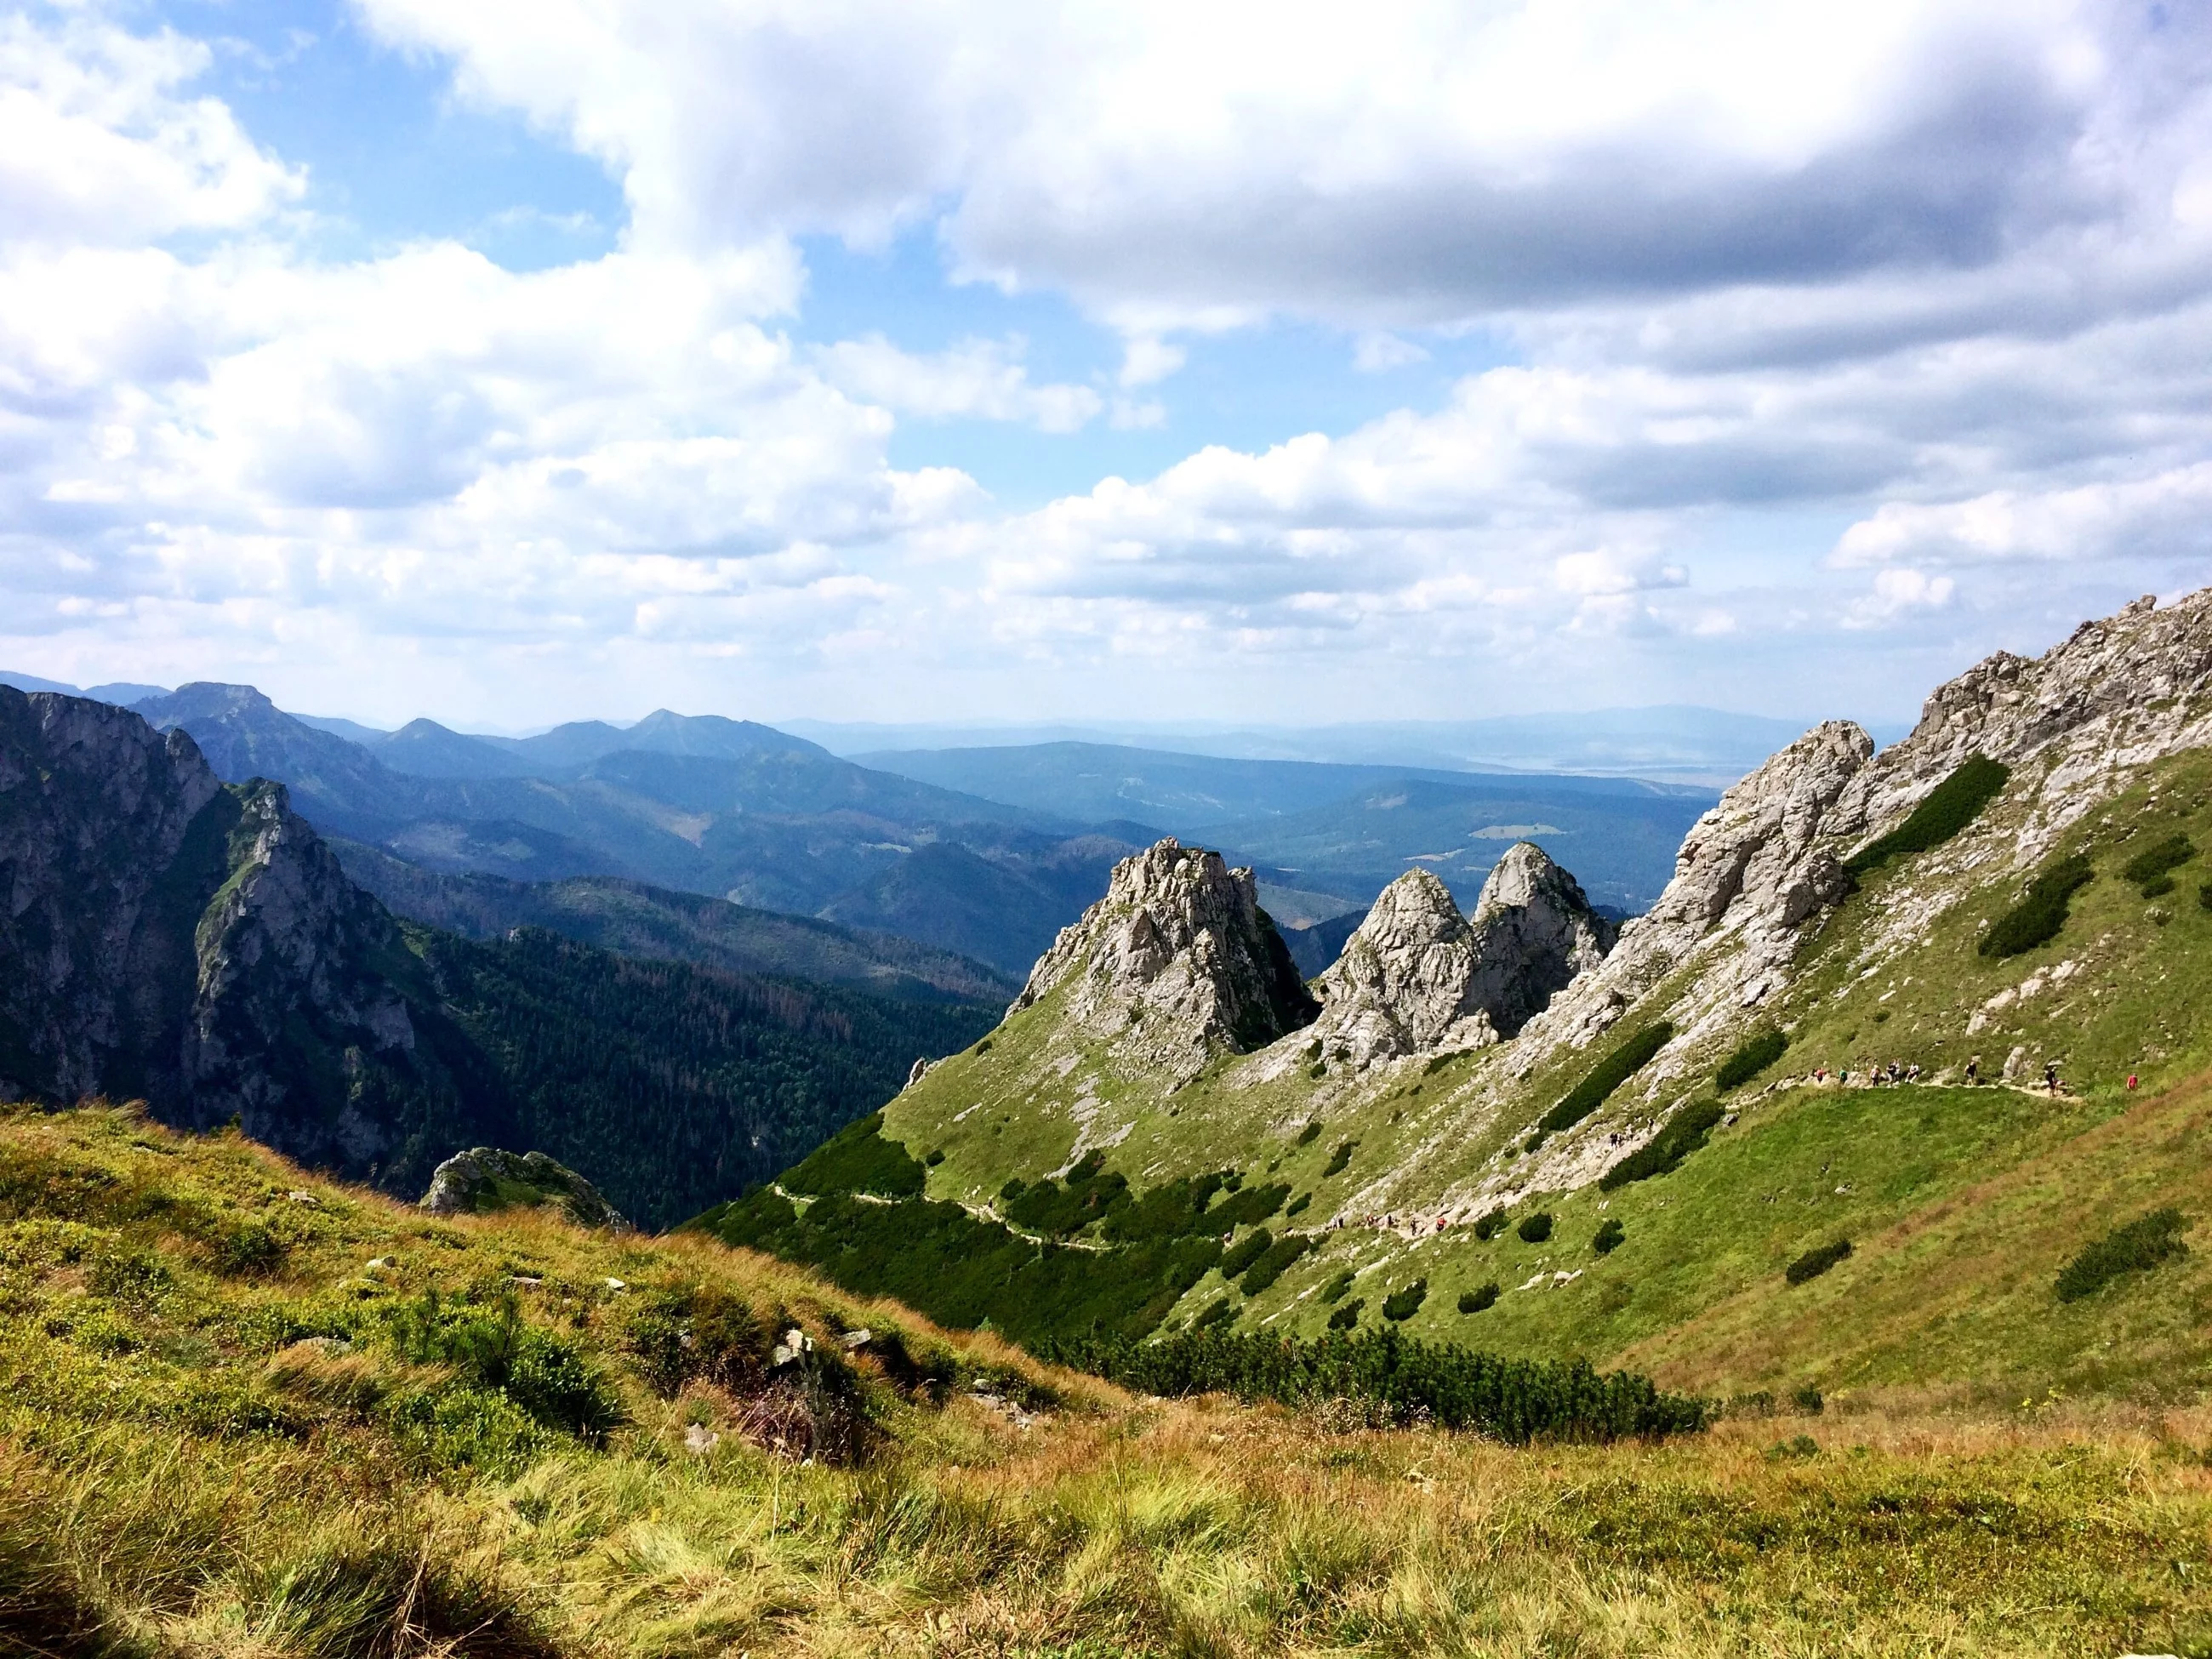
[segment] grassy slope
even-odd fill
[[[1604,1194],[1591,1187],[1523,1200],[1557,1216],[1553,1237],[1532,1246],[1509,1231],[1486,1245],[1463,1228],[1417,1242],[1358,1226],[1338,1232],[1243,1310],[1240,1326],[1317,1332],[1328,1311],[1314,1292],[1349,1266],[1371,1325],[1389,1290],[1425,1277],[1430,1295],[1407,1329],[1534,1356],[1573,1353],[1654,1368],[1663,1381],[1733,1393],[1785,1385],[1978,1380],[1992,1389],[2181,1389],[2212,1377],[2212,1340],[2199,1337],[2202,1254],[2061,1312],[2049,1290],[2058,1264],[2091,1238],[2160,1202],[2212,1217],[2196,1132],[2212,1058],[2212,915],[2196,897],[2212,873],[2212,757],[2194,753],[2162,762],[2059,842],[2045,862],[2086,850],[2099,871],[2055,941],[2005,963],[1978,957],[1975,945],[2022,884],[1996,857],[2021,828],[2017,791],[1948,847],[1889,865],[1801,948],[1799,984],[1764,1014],[1792,1030],[1789,1054],[1728,1100],[1741,1117],[1674,1175]],[[1129,1126],[1109,1158],[1138,1186],[1204,1168],[1239,1168],[1316,1194],[1306,1223],[1338,1210],[1419,1212],[1456,1182],[1511,1164],[1519,1134],[1596,1056],[1568,1054],[1522,1081],[1504,1076],[1510,1049],[1353,1080],[1332,1071],[1244,1087],[1249,1062],[1225,1063],[1170,1098],[1065,1039],[1050,1001],[1002,1026],[988,1052],[956,1056],[889,1109],[887,1128],[918,1155],[942,1147],[931,1194],[985,1200],[1010,1173],[1032,1178],[1067,1161],[1086,1079],[1100,1100],[1088,1143]],[[2001,1087],[1789,1088],[1812,1071],[1897,1060],[1954,1080],[1971,1054],[1990,1077],[2017,1047],[2023,1079],[2057,1058],[2071,1091],[2061,1101]],[[2132,852],[2179,830],[2207,852],[2178,870],[2175,892],[2148,902],[2118,872]],[[1869,978],[1869,951],[1897,915],[1917,915],[1932,892],[1961,896]],[[1790,1291],[1780,1270],[1802,1250],[1843,1236],[1860,1254],[1824,1279]],[[1632,1084],[1595,1120],[1600,1132],[1626,1127],[1700,1091],[1694,1078],[1647,1103]],[[1506,1292],[1488,1312],[1459,1316],[1458,1293],[1494,1281]],[[1605,1217],[1624,1223],[1627,1242],[1601,1259],[1589,1241]],[[1184,1317],[1225,1293],[1212,1274],[1182,1304]],[[1322,1173],[1341,1140],[1358,1143],[1348,1168],[1330,1180]],[[1494,1117],[1471,1108],[1478,1091],[1496,1088],[1507,1103]],[[1672,991],[1662,987],[1620,1029],[1663,1012]],[[1310,1118],[1324,1127],[1308,1146],[1295,1138]]]
[[[177,1138],[126,1112],[0,1113],[0,1635],[33,1651],[223,1656],[422,1654],[1103,1656],[1126,1654],[2018,1655],[2197,1649],[2212,1613],[2210,1413],[2064,1407],[1934,1420],[1869,1400],[1820,1420],[1733,1422],[1686,1443],[1514,1451],[1433,1431],[1365,1432],[1212,1401],[1162,1406],[1030,1365],[987,1338],[948,1338],[888,1304],[857,1304],[797,1272],[696,1239],[589,1236],[538,1214],[437,1221],[368,1193],[318,1182],[234,1137]],[[824,1343],[854,1323],[902,1328],[914,1353],[941,1355],[957,1379],[948,1402],[862,1376],[878,1439],[860,1467],[799,1466],[747,1443],[745,1390],[696,1380],[671,1400],[646,1387],[626,1336],[639,1310],[679,1285],[741,1297],[766,1326],[794,1318]],[[522,1318],[599,1367],[625,1418],[598,1445],[550,1431],[495,1457],[463,1433],[397,1433],[387,1402],[415,1391],[457,1399],[451,1367],[407,1364],[375,1335],[380,1310],[429,1285],[509,1285],[520,1275]],[[1025,1429],[957,1386],[973,1375],[1060,1394]],[[337,1360],[284,1346],[301,1328],[356,1328],[360,1352]],[[692,1425],[722,1435],[704,1456],[683,1449]]]

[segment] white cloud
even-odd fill
[[[1845,531],[1835,546],[1834,562],[1844,567],[1887,563],[1903,559],[1965,561],[2092,559],[2122,555],[2212,556],[2212,462],[2203,462],[2145,477],[2041,491],[2005,489],[1959,501],[1929,504],[1888,502]]]
[[[1354,366],[1362,374],[1380,374],[1428,360],[1431,355],[1425,348],[1387,331],[1370,331],[1361,333],[1355,343]]]
[[[1913,568],[1900,567],[1881,570],[1875,576],[1871,592],[1851,602],[1843,616],[1843,626],[1855,630],[1887,626],[1916,611],[1940,611],[1948,607],[1954,599],[1955,583],[1950,576],[1930,576]]]
[[[254,146],[222,102],[180,96],[180,88],[204,70],[210,58],[206,46],[167,32],[137,36],[102,19],[95,9],[66,7],[40,16],[27,9],[0,15],[0,223],[9,241],[122,244],[182,231],[228,229],[252,223],[301,193],[304,178]]]
[[[1105,401],[1090,386],[1062,383],[1033,385],[1022,362],[1025,343],[967,339],[939,354],[913,354],[898,348],[878,334],[817,349],[815,356],[830,381],[856,396],[896,410],[930,418],[970,417],[1032,425],[1047,433],[1078,432],[1103,411]]]

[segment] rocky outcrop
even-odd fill
[[[1786,967],[1803,922],[1849,893],[1850,882],[1833,849],[1838,830],[1858,821],[1838,805],[1874,757],[1872,738],[1851,721],[1828,721],[1798,738],[1731,788],[1693,827],[1678,854],[1675,875],[1650,913],[1623,926],[1617,946],[1601,968],[1577,979],[1527,1030],[1531,1062],[1561,1042],[1578,1046],[1610,1027],[1625,1010],[1671,975],[1701,961],[1714,964],[1701,981],[1702,1008],[1735,1007],[1760,1001]],[[1691,1035],[1696,1021],[1678,1018],[1676,1025]]]
[[[1065,930],[1034,969],[1010,1012],[1018,1012],[1064,988],[1069,1018],[1095,1036],[1111,1037],[1117,1053],[1188,1076],[1219,1052],[1249,1052],[1308,1024],[1316,1011],[1273,924],[1258,905],[1255,883],[1249,869],[1229,869],[1218,852],[1184,848],[1170,837],[1115,866],[1106,896]]]
[[[89,1095],[143,1099],[166,1121],[203,1129],[236,1120],[249,1134],[306,1164],[413,1184],[455,1139],[507,1126],[497,1090],[466,1088],[419,1039],[436,1006],[389,915],[343,877],[333,857],[274,783],[223,786],[185,732],[159,732],[135,714],[88,700],[0,689],[0,1093],[64,1104]]]
[[[1599,965],[1613,941],[1613,930],[1590,907],[1577,882],[1532,842],[1512,846],[1487,878],[1471,921],[1462,915],[1442,879],[1425,869],[1409,871],[1385,889],[1331,968],[1316,981],[1324,1008],[1314,1031],[1329,1051],[1360,1064],[1438,1049],[1481,1047],[1514,1035],[1582,971]]]
[[[589,1181],[539,1151],[521,1154],[482,1146],[457,1154],[439,1164],[420,1206],[433,1214],[489,1213],[516,1206],[532,1207],[556,1202],[569,1220],[585,1227],[624,1230],[629,1224]]]

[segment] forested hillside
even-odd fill
[[[981,1036],[998,1018],[993,1005],[896,999],[678,963],[623,958],[532,927],[489,943],[410,927],[407,939],[428,968],[447,1012],[491,1061],[510,1100],[519,1146],[544,1152],[587,1176],[623,1213],[644,1227],[666,1227],[767,1178],[896,1092],[915,1058],[944,1054]]]

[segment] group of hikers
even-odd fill
[[[1820,1085],[1832,1079],[1841,1086],[1850,1086],[1856,1079],[1863,1087],[1919,1082],[1923,1069],[1916,1063],[1901,1065],[1893,1060],[1886,1066],[1876,1064],[1859,1073],[1847,1067],[1832,1073],[1826,1066],[1816,1066],[1808,1080]],[[2044,1068],[2043,1087],[2053,1097],[2068,1092],[2060,1077],[2057,1061],[2047,1061]],[[1962,1080],[1966,1086],[1978,1085],[1983,1082],[1981,1057],[1976,1054],[1966,1062]],[[2125,1081],[2130,1093],[2138,1088],[2138,1077],[2131,1073]]]

